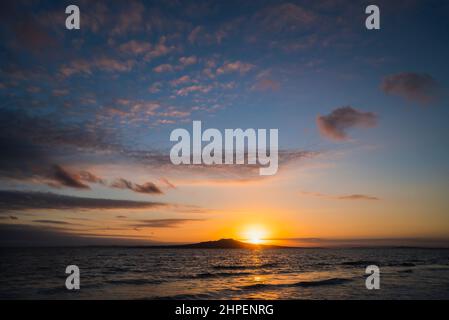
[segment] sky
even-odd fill
[[[187,243],[228,238],[263,243],[288,245],[399,244],[448,245],[449,233],[449,125],[448,93],[449,81],[449,3],[445,1],[315,1],[35,1],[1,1],[0,44],[0,245],[50,245]],[[256,165],[172,165],[169,159],[171,131],[179,127],[192,131],[192,121],[202,121],[203,128],[279,129],[279,170],[274,176],[260,176]],[[65,29],[65,7],[74,3],[80,8],[81,26],[79,30]],[[380,30],[366,30],[366,6],[375,3],[380,9]]]

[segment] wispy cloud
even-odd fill
[[[105,235],[99,236],[79,234],[67,229],[62,225],[33,225],[5,224],[0,224],[0,246],[74,246],[97,245],[148,245],[161,244],[141,237],[136,239],[131,236],[125,238],[117,236],[109,236]]]
[[[98,57],[94,57],[90,60],[82,59],[78,59],[61,66],[59,70],[60,74],[64,77],[68,77],[79,74],[87,75],[91,75],[95,70],[111,72],[126,72],[131,70],[135,64],[135,61],[130,59],[126,60],[121,60],[105,56],[100,56]]]
[[[147,182],[143,184],[137,184],[125,179],[121,178],[116,180],[111,184],[111,187],[121,189],[126,189],[131,190],[138,193],[153,194],[161,194],[163,193],[155,184],[151,182]]]
[[[178,227],[182,224],[193,222],[205,221],[203,220],[205,219],[153,219],[151,220],[139,220],[139,222],[131,225],[132,227],[139,228],[171,228]]]
[[[336,195],[326,194],[325,193],[313,192],[302,191],[301,190],[300,195],[304,196],[321,198],[325,199],[334,200],[361,200],[376,201],[381,199],[377,197],[369,195],[361,194]]]
[[[33,210],[53,210],[86,209],[100,209],[104,210],[113,209],[146,209],[157,208],[167,206],[167,204],[156,202],[123,200],[80,197],[61,195],[50,193],[19,191],[14,191],[0,190],[0,197],[2,200],[0,203],[0,212],[7,212]]]
[[[219,75],[236,72],[242,74],[244,74],[248,72],[254,68],[255,66],[252,64],[240,61],[232,61],[230,62],[226,62],[220,67],[216,70],[217,75]]]
[[[257,81],[251,88],[252,90],[261,91],[278,91],[280,88],[280,84],[279,82],[272,79],[267,78],[263,78],[258,80]]]

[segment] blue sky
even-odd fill
[[[449,6],[447,1],[377,1],[381,14],[381,30],[365,29],[365,8],[371,1],[335,1],[94,1],[7,1],[2,3],[0,59],[1,147],[5,151],[0,168],[1,192],[14,190],[22,197],[47,192],[75,197],[165,203],[156,213],[151,206],[132,213],[111,213],[109,209],[88,204],[85,208],[55,205],[55,198],[47,199],[53,206],[42,208],[30,200],[27,206],[6,192],[0,224],[87,236],[115,237],[162,242],[199,240],[228,235],[241,238],[252,224],[261,225],[269,238],[332,237],[446,237],[449,231],[447,191],[449,178],[448,107]],[[263,179],[246,167],[173,167],[168,163],[169,135],[173,129],[181,127],[191,130],[193,120],[202,120],[204,128],[278,128],[282,152],[280,173],[272,179]],[[65,30],[65,6],[77,3],[81,12],[81,30]],[[75,223],[81,209],[89,214],[84,223]],[[237,215],[245,211],[244,226],[239,227]],[[148,228],[131,227],[142,220],[148,221]],[[382,221],[369,226],[372,215]],[[110,232],[99,231],[99,225],[107,225]],[[230,226],[223,230],[218,227],[221,221]],[[396,227],[387,231],[388,220]],[[259,222],[252,221],[257,214],[261,217]],[[186,237],[178,236],[181,229]]]

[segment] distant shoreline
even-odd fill
[[[0,245],[0,248],[4,249],[25,248],[102,248],[133,249],[167,249],[190,250],[200,249],[215,250],[280,250],[285,249],[289,250],[294,249],[303,249],[314,250],[318,249],[325,250],[363,249],[406,249],[411,250],[415,249],[438,250],[449,250],[449,247],[421,246],[379,245],[364,246],[350,245],[346,246],[342,245],[328,246],[285,246],[258,244],[253,244],[235,240],[233,239],[219,239],[221,240],[186,244],[168,244],[146,245],[111,245],[107,244],[103,245],[50,245],[8,245],[4,246]]]

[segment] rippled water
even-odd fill
[[[449,299],[449,250],[423,249],[286,249],[260,250],[238,250],[118,248],[2,248],[0,264],[0,298],[5,299],[234,299]],[[72,264],[77,265],[81,271],[81,290],[69,292],[65,287],[65,267]],[[365,286],[365,267],[373,263],[381,268],[381,290],[367,290]]]

